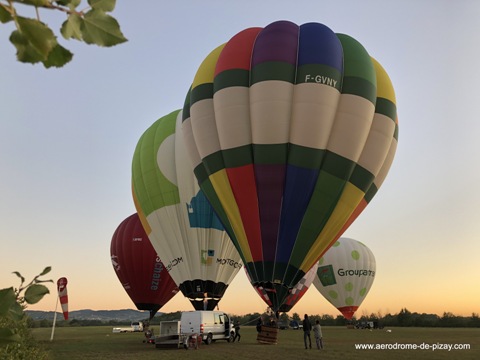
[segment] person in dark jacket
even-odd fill
[[[256,327],[257,333],[260,333],[261,332],[262,324],[263,326],[263,321],[261,317],[260,317],[257,322]]]
[[[234,343],[237,338],[238,338],[238,342],[240,342],[241,335],[240,334],[240,324],[238,320],[237,320],[234,325],[235,331],[235,336],[233,340]]]
[[[312,326],[310,322],[307,314],[305,314],[304,317],[304,319],[302,323],[303,324],[304,340],[305,349],[307,349],[307,336],[309,341],[309,346],[310,350],[312,348],[311,335]]]

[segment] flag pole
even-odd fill
[[[54,318],[52,328],[51,336],[50,341],[53,341],[55,327],[57,315],[57,309],[59,300],[59,296],[57,296],[56,306],[55,307]]]

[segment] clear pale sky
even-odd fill
[[[480,172],[479,157],[480,47],[480,2],[475,0],[335,1],[213,1],[118,1],[114,14],[129,42],[112,48],[101,48],[59,38],[60,43],[75,53],[73,61],[61,69],[44,70],[43,66],[17,63],[9,38],[13,24],[0,25],[0,289],[18,284],[14,271],[19,271],[29,280],[47,266],[54,268],[46,278],[68,277],[69,310],[92,309],[98,310],[135,308],[115,275],[110,259],[110,242],[114,231],[123,219],[135,212],[130,190],[132,154],[139,137],[156,119],[183,106],[184,97],[199,64],[210,51],[243,29],[253,26],[265,26],[276,20],[289,20],[298,23],[322,22],[334,31],[354,36],[387,70],[395,87],[400,125],[398,150],[392,168],[377,196],[344,235],[363,242],[374,252],[377,262],[376,280],[356,316],[377,312],[394,314],[404,307],[413,312],[441,314],[446,311],[459,315],[480,314]],[[262,312],[266,307],[240,271],[220,303],[220,308],[234,314]],[[340,314],[313,286],[290,313]],[[161,311],[191,310],[191,304],[179,293]],[[51,294],[30,309],[54,311],[57,289],[50,283]],[[64,14],[41,11],[42,18],[57,31],[64,19]]]

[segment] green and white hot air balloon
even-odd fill
[[[177,286],[197,310],[213,310],[224,294],[228,286],[243,265],[238,253],[206,198],[200,189],[194,176],[190,161],[187,157],[184,141],[178,128],[181,124],[182,112],[177,110],[157,120],[141,137],[135,150],[132,166],[132,190],[136,208],[143,226],[152,244]]]
[[[376,272],[376,265],[375,258],[371,250],[364,244],[356,240],[342,237],[321,257],[318,264],[317,275],[313,280],[313,284],[322,295],[343,314],[346,319],[350,320],[367,295],[374,281]]]

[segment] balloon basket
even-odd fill
[[[258,333],[257,337],[257,341],[262,344],[271,344],[275,345],[277,344],[278,332],[278,328],[276,327],[271,327],[262,325],[261,327],[261,331]]]

